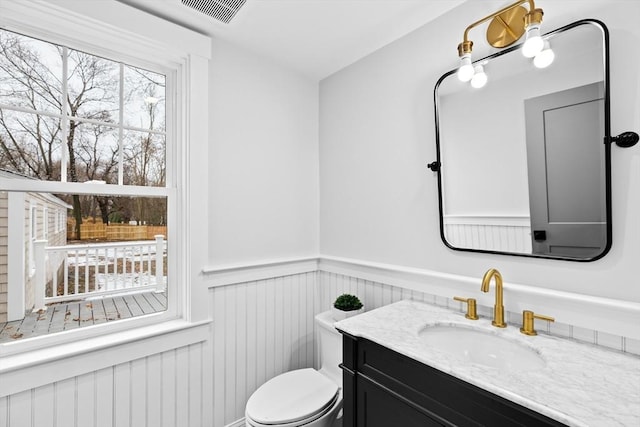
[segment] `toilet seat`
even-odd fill
[[[307,368],[288,372],[271,379],[253,393],[246,405],[246,417],[254,426],[287,427],[303,425],[311,422],[323,416],[332,409],[340,397],[340,391],[338,386],[326,377],[314,369]]]

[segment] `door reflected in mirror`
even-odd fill
[[[586,261],[601,258],[610,248],[610,145],[603,143],[609,133],[608,92],[607,29],[600,21],[584,20],[564,27],[544,36],[555,54],[553,62],[545,68],[536,67],[531,58],[524,58],[518,47],[509,48],[477,62],[483,65],[488,78],[487,85],[478,89],[460,81],[453,70],[438,80],[435,90],[439,176],[441,234],[446,245],[454,249]]]

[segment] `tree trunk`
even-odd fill
[[[67,141],[69,159],[68,166],[68,171],[72,182],[77,182],[77,178],[75,157],[75,153],[73,147],[73,143],[75,134],[75,130],[77,126],[76,122],[71,121],[70,123]],[[75,220],[76,239],[81,241],[81,235],[82,213],[80,199],[80,195],[73,195],[73,213]],[[76,112],[72,108],[72,113]]]
[[[100,211],[103,224],[107,225],[109,221],[109,199],[106,197],[96,197],[96,198]]]
[[[82,214],[80,200],[80,195],[73,195],[73,215],[75,219],[75,232],[77,240],[81,240],[81,234]]]

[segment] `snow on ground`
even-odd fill
[[[49,250],[49,256],[62,257],[66,252],[69,265],[90,266],[98,264],[102,266],[106,260],[111,265],[115,263],[117,259],[122,259],[128,262],[133,261],[137,262],[141,261],[146,261],[151,256],[154,260],[156,252],[156,246],[155,241],[144,241],[140,242],[131,242],[126,246],[119,244],[116,246],[107,244],[85,245],[79,248],[67,247],[62,247],[58,250]],[[166,241],[163,254],[166,255]]]
[[[117,290],[133,290],[137,288],[152,286],[156,285],[155,269],[156,247],[156,241],[138,241],[124,243],[104,244],[72,245],[64,247],[47,249],[50,266],[57,265],[62,265],[65,256],[67,257],[68,269],[71,273],[77,267],[93,267],[97,270],[95,274],[95,279],[97,286],[97,290],[93,290],[88,293]],[[163,276],[163,284],[166,288],[167,277]],[[165,242],[163,256],[166,256],[166,240]],[[116,272],[116,264],[120,270],[125,272]],[[94,289],[93,282],[89,288]],[[141,271],[135,273],[134,268]]]
[[[138,273],[130,274],[96,274],[96,280],[99,290],[111,290],[136,288],[148,286],[155,286],[155,275],[144,273],[136,274]],[[166,287],[167,277],[163,275],[163,283]]]

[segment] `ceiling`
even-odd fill
[[[465,0],[248,0],[228,25],[182,4],[180,0],[117,0],[207,35],[221,38],[268,57],[313,79],[320,80],[434,19],[463,2]]]

